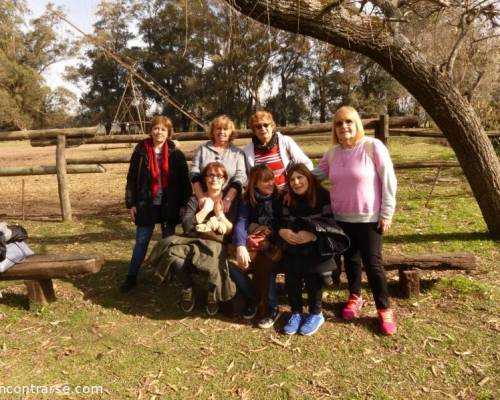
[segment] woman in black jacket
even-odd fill
[[[186,159],[183,153],[170,139],[173,133],[173,125],[169,118],[162,116],[156,116],[150,121],[151,131],[151,137],[139,143],[134,150],[131,159],[127,179],[125,199],[132,220],[136,225],[136,241],[132,255],[128,273],[125,280],[120,289],[124,293],[130,291],[136,284],[136,279],[140,266],[145,258],[146,252],[156,224],[161,224],[162,237],[166,237],[175,233],[175,227],[179,222],[181,209],[185,206],[192,192]]]
[[[339,253],[348,247],[348,240],[341,230],[336,226],[332,216],[329,194],[318,182],[304,164],[296,164],[287,170],[287,181],[291,195],[291,204],[287,207],[283,207],[280,223],[279,235],[285,241],[283,265],[285,269],[285,279],[288,298],[291,308],[292,314],[283,329],[285,334],[292,335],[298,332],[303,335],[313,335],[325,321],[322,312],[322,293],[324,282],[324,276],[328,277],[337,267],[333,257],[335,253]],[[302,288],[304,283],[308,296],[309,314],[303,314]]]

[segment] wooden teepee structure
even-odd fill
[[[145,103],[140,90],[134,80],[134,76],[129,68],[128,70],[127,81],[113,120],[113,126],[120,125],[120,134],[146,134],[148,131],[146,124]]]

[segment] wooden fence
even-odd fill
[[[63,221],[68,221],[72,220],[71,206],[66,178],[66,173],[87,173],[106,172],[102,164],[129,163],[130,156],[103,157],[97,157],[78,159],[66,159],[65,150],[66,146],[75,146],[87,144],[137,143],[145,139],[148,135],[98,135],[98,127],[88,127],[84,128],[51,129],[24,131],[0,132],[0,141],[30,140],[33,146],[56,146],[56,166],[45,166],[26,168],[18,168],[0,167],[0,176],[17,176],[24,175],[57,174],[58,190]],[[419,124],[417,118],[412,116],[392,117],[382,115],[378,118],[363,119],[363,125],[365,129],[373,129],[376,137],[387,144],[390,135],[394,136],[445,137],[441,132],[418,129],[413,128]],[[329,122],[302,126],[280,127],[276,129],[284,134],[292,136],[332,132],[332,124]],[[459,162],[449,161],[433,161],[431,162],[416,162],[395,164],[395,169],[457,167]],[[182,132],[173,134],[173,139],[180,141],[203,141],[207,139],[205,132]],[[251,129],[237,130],[237,137],[242,138],[248,138],[252,136]],[[317,159],[322,156],[323,152],[308,152],[307,155],[312,159]],[[500,137],[500,131],[488,132],[489,137]],[[192,160],[193,152],[185,152],[188,160]]]

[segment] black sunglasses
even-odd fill
[[[352,125],[354,122],[354,121],[350,119],[347,119],[343,120],[339,120],[335,122],[335,126],[338,127],[342,127],[344,123],[348,126]]]

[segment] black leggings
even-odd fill
[[[348,281],[349,290],[351,294],[361,295],[361,282],[362,266],[364,265],[369,285],[372,291],[373,296],[377,309],[382,309],[390,307],[387,281],[382,261],[382,242],[383,236],[377,229],[377,223],[350,223],[337,221],[339,225],[350,239],[350,247],[344,254],[344,265]]]
[[[302,293],[303,283],[305,283],[305,287],[308,297],[309,314],[319,314],[322,310],[322,289],[323,285],[321,277],[318,273],[305,273],[302,271],[306,270],[311,259],[294,255],[286,255],[283,265],[285,269],[285,282],[287,293],[289,303],[291,307],[292,313],[302,313],[303,309],[303,302]]]

